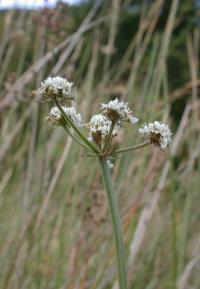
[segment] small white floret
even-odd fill
[[[78,112],[77,114],[76,111],[74,107],[70,107],[62,106],[62,108],[65,113],[74,123],[77,127],[82,127],[82,121],[81,116]],[[54,107],[52,108],[51,109],[49,115],[47,119],[53,122],[53,123],[60,124],[62,119],[62,115],[61,112],[58,107]]]
[[[74,122],[77,127],[82,127],[82,121],[80,113],[76,113],[76,111],[74,107],[68,107],[64,106],[63,109],[67,116],[71,118],[70,119]]]
[[[142,128],[139,129],[139,133],[140,133],[145,137],[143,138],[149,139],[150,143],[152,143],[156,145],[159,145],[163,150],[167,148],[171,142],[171,136],[172,134],[168,126],[158,121],[154,121],[153,123],[145,124],[144,124]]]
[[[52,121],[55,122],[60,121],[61,119],[61,113],[58,107],[52,107],[49,113],[49,117],[48,115],[47,119]]]
[[[138,121],[138,120],[134,115],[133,117],[132,112],[128,107],[128,103],[123,101],[119,101],[119,100],[117,97],[116,99],[109,102],[107,104],[103,103],[101,105],[101,110],[103,114],[113,121],[120,120],[128,121],[129,122],[133,124],[137,123]]]
[[[92,117],[90,121],[86,126],[89,130],[89,138],[90,140],[94,140],[95,137],[99,138],[99,140],[104,139],[109,134],[112,124],[111,120],[110,120],[105,116],[102,114],[97,114],[93,116]],[[112,132],[112,136],[116,136],[119,132],[119,123],[117,123],[114,127],[113,131]]]

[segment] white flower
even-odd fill
[[[82,127],[82,124],[81,115],[76,113],[76,111],[74,107],[70,107],[62,106],[62,108],[66,115],[74,122],[77,127]],[[61,124],[62,119],[62,115],[58,107],[55,107],[51,108],[49,115],[47,118],[49,120],[56,124]]]
[[[90,140],[94,140],[99,143],[100,141],[101,143],[101,139],[105,139],[105,138],[109,133],[112,125],[112,121],[110,120],[105,116],[101,114],[97,114],[93,116],[92,117],[90,121],[86,126],[89,130],[89,138]],[[116,124],[112,132],[112,136],[116,136],[118,134],[119,130],[119,121],[118,124]]]
[[[154,121],[153,123],[145,124],[144,124],[142,128],[139,129],[139,133],[141,133],[144,137],[145,138],[150,140],[150,143],[152,143],[161,147],[161,149],[166,149],[164,148],[168,147],[171,142],[171,136],[172,134],[168,126],[158,121]]]
[[[47,78],[44,82],[41,83],[41,87],[38,89],[38,93],[43,96],[46,100],[50,100],[51,98],[56,96],[59,98],[65,98],[71,95],[72,93],[72,89],[73,83],[68,81],[65,79],[59,76],[55,77],[51,77]]]
[[[110,160],[107,160],[107,164],[110,169],[112,169],[114,165]]]
[[[76,111],[74,107],[65,107],[67,106],[63,107],[63,109],[67,116],[71,118],[70,119],[74,122],[77,127],[82,127],[82,121],[81,116],[78,112],[77,114]]]
[[[91,133],[95,133],[100,132],[103,137],[107,135],[108,135],[109,131],[111,127],[111,121],[107,119],[104,115],[100,114],[93,115],[90,121],[87,126],[90,130]]]
[[[101,110],[103,114],[113,121],[120,120],[128,121],[133,124],[134,124],[139,121],[138,120],[138,119],[132,115],[132,111],[128,108],[128,104],[127,102],[119,101],[118,97],[114,100],[107,103],[109,104],[102,103],[101,106]]]
[[[49,117],[48,115],[47,119],[52,121],[55,122],[60,121],[61,119],[61,113],[58,107],[52,107],[49,113]]]

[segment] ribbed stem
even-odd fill
[[[118,268],[118,272],[119,288],[122,289],[127,289],[127,281],[125,260],[124,243],[123,245],[122,227],[118,208],[117,199],[116,195],[114,191],[111,177],[110,170],[108,167],[106,158],[100,158],[100,162],[104,183],[108,198],[111,215],[112,218],[113,232],[114,237],[116,246],[116,251]]]

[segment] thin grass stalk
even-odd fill
[[[171,217],[172,235],[172,256],[173,260],[172,271],[172,285],[174,289],[176,289],[177,274],[178,262],[177,245],[177,232],[176,215],[176,197],[174,192],[176,191],[172,190],[171,191],[171,196],[172,206]]]
[[[99,160],[101,168],[104,184],[107,193],[112,220],[113,230],[114,240],[115,238],[116,252],[117,258],[118,272],[119,288],[122,289],[127,289],[127,277],[125,261],[125,254],[123,240],[122,232],[122,228],[118,206],[117,201],[116,194],[114,190],[109,167],[108,167],[106,158],[100,158]]]

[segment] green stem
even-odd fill
[[[123,241],[122,233],[122,229],[119,212],[118,208],[117,199],[116,195],[114,191],[111,177],[110,170],[108,167],[106,158],[100,158],[100,162],[104,183],[108,198],[109,204],[112,220],[114,239],[115,237],[116,250],[117,258],[118,270],[119,288],[122,289],[127,289],[126,264],[125,266],[125,255]]]
[[[138,145],[132,146],[125,148],[119,149],[114,152],[113,155],[126,152],[139,149],[146,146],[150,145],[150,144],[149,142],[145,142],[143,143]]]
[[[99,151],[97,147],[86,138],[76,126],[73,122],[65,113],[61,105],[57,99],[58,98],[55,98],[55,102],[61,112],[61,113],[63,117],[66,122],[66,126],[67,125],[71,124],[70,125],[81,139],[93,152],[98,153],[99,153]]]
[[[76,138],[74,134],[73,136],[73,134],[67,126],[65,123],[63,126],[64,128],[71,137],[73,140],[74,138],[75,143],[76,142],[88,150],[89,148],[84,144],[86,143],[81,142],[77,137]]]

